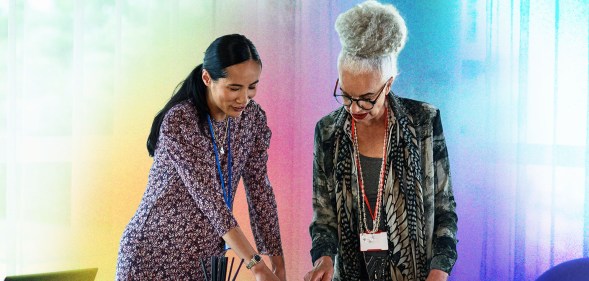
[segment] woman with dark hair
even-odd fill
[[[217,38],[206,50],[203,62],[192,71],[174,95],[154,119],[147,145],[149,154],[154,160],[149,176],[147,188],[137,211],[124,231],[120,246],[116,276],[116,280],[205,280],[201,261],[205,262],[205,267],[210,268],[210,256],[223,256],[227,248],[231,248],[245,263],[257,280],[286,280],[275,197],[267,175],[267,154],[271,133],[267,125],[265,113],[259,105],[253,101],[262,67],[261,61],[254,44],[243,35],[233,34]],[[269,269],[245,237],[232,214],[234,194],[242,176],[249,205],[251,224],[257,248],[261,254],[270,256],[273,270]]]

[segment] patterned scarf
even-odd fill
[[[389,115],[390,133],[388,144],[388,152],[385,173],[385,193],[384,204],[389,244],[387,261],[391,274],[385,279],[394,281],[409,280],[426,280],[428,269],[426,264],[423,198],[421,183],[421,171],[418,141],[416,137],[413,122],[400,106],[398,101],[393,94],[389,94],[387,101],[393,113]],[[336,203],[338,224],[340,228],[340,247],[339,251],[342,262],[341,280],[359,280],[361,266],[367,266],[361,263],[361,257],[359,241],[358,209],[354,199],[358,190],[353,178],[354,168],[352,158],[353,147],[350,136],[351,123],[349,114],[342,110],[340,117],[341,130],[337,130],[336,141],[334,145],[335,159]],[[369,267],[369,276],[374,276]]]

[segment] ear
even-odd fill
[[[396,77],[392,76],[390,81],[387,87],[388,89],[387,93],[391,91],[393,83],[394,83],[395,78]]]
[[[211,83],[212,83],[212,79],[210,75],[206,69],[203,69],[202,72],[201,78],[206,86],[209,87],[210,87]]]

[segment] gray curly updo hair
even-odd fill
[[[377,71],[381,73],[383,77],[396,76],[398,72],[397,67],[397,58],[399,53],[403,48],[406,42],[407,34],[407,29],[404,20],[394,6],[389,4],[384,5],[373,0],[368,0],[339,15],[336,20],[335,27],[340,39],[342,49],[338,58],[338,68],[357,73],[363,73]]]

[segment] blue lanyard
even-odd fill
[[[227,189],[225,188],[224,177],[221,167],[218,149],[216,144],[215,137],[211,120],[210,115],[207,115],[208,123],[211,134],[212,141],[215,155],[216,164],[219,175],[220,180],[223,193],[224,200],[226,204],[230,211],[232,210],[231,197],[232,187],[231,189],[232,181],[232,158],[230,142],[230,120],[228,120],[227,136],[226,137],[228,145],[228,151],[227,149],[228,157],[228,184]]]

